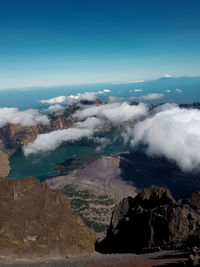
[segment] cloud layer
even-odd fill
[[[91,92],[79,93],[76,95],[63,96],[59,96],[49,99],[44,99],[39,101],[43,104],[53,105],[58,104],[71,104],[78,101],[83,100],[88,100],[90,101],[95,100],[97,95],[100,95],[105,93],[109,93],[111,91],[108,89],[104,89],[104,90],[96,92]]]
[[[150,156],[164,156],[169,160],[174,162],[180,167],[182,171],[200,171],[200,111],[196,109],[181,109],[177,106],[168,104],[167,105],[163,105],[161,110],[152,117],[148,118],[141,122],[138,122],[135,127],[132,131],[132,138],[131,143],[134,147],[139,144],[143,144],[147,145],[146,153]]]
[[[37,153],[42,152],[55,150],[56,148],[64,142],[72,142],[81,140],[83,138],[89,138],[93,136],[95,132],[97,132],[102,124],[103,123],[99,120],[95,118],[88,118],[86,121],[77,123],[74,128],[70,128],[62,130],[57,130],[46,134],[42,134],[38,135],[35,141],[29,144],[23,148],[24,153],[26,156]]]
[[[109,121],[113,123],[119,123],[136,120],[141,117],[147,115],[147,108],[145,104],[140,104],[136,106],[131,106],[125,102],[121,104],[119,103],[108,104],[90,107],[85,109],[81,111],[76,112],[74,116],[80,121],[75,124],[73,128],[66,129],[62,130],[57,130],[50,133],[38,135],[35,141],[31,143],[24,147],[24,151],[25,155],[47,151],[52,150],[56,148],[64,142],[72,142],[81,140],[83,138],[91,138],[97,133],[105,131],[104,125]],[[105,143],[109,142],[105,139],[98,138],[100,139],[95,139],[95,142],[99,143],[101,147],[103,146],[102,142]]]
[[[2,127],[6,125],[7,124],[19,124],[22,126],[33,126],[37,124],[42,124],[47,125],[49,122],[49,120],[47,116],[40,114],[37,110],[31,109],[30,109],[23,111],[19,111],[19,109],[17,108],[11,108],[3,107],[5,108],[0,108],[0,127]]]
[[[114,103],[96,106],[93,106],[85,109],[81,111],[77,111],[74,115],[75,118],[81,120],[85,119],[85,118],[93,116],[97,116],[99,118],[106,119],[114,123],[121,123],[138,119],[139,117],[147,115],[147,107],[145,104],[141,103],[140,104],[136,106],[132,106],[125,102],[121,103]]]
[[[52,114],[50,113],[55,113],[57,115],[62,114],[63,110],[64,112],[65,107],[64,107],[59,104],[53,104],[55,105],[50,105],[46,110],[45,108],[45,112],[49,113]]]
[[[43,104],[62,104],[67,102],[67,97],[65,96],[57,96],[59,97],[50,98],[52,99],[41,100],[39,101]]]

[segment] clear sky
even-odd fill
[[[200,0],[195,0],[0,0],[0,88],[45,86],[99,82],[147,79],[153,79],[164,75],[168,73],[174,76],[196,76],[200,74]]]

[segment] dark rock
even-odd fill
[[[194,247],[193,249],[192,247],[191,253],[189,255],[188,259],[185,263],[185,266],[199,266],[199,262],[200,258],[198,254],[198,251],[196,247]]]
[[[190,109],[188,108],[192,109],[190,108],[196,109],[200,109],[200,103],[199,102],[195,102],[191,104],[182,104],[178,105],[182,108]]]
[[[140,105],[139,104],[139,102],[134,101],[129,104],[132,106]]]
[[[82,105],[99,105],[104,103],[99,99],[97,98],[94,100],[89,100],[83,99],[85,100],[80,100],[80,102],[78,102]]]
[[[171,249],[180,247],[187,244],[194,245],[194,243],[198,243],[200,234],[199,232],[200,224],[200,213],[198,209],[199,199],[200,198],[199,193],[193,196],[184,203],[182,201],[176,202],[167,189],[152,186],[140,192],[135,198],[129,197],[122,200],[115,208],[112,215],[111,223],[108,230],[106,238],[102,241],[96,244],[96,249],[101,252],[107,253],[114,252],[136,252],[144,250],[155,250],[158,246],[162,249]],[[194,204],[196,208],[194,209]]]
[[[189,199],[187,199],[188,204],[189,204],[195,209],[200,210],[200,191],[193,193]]]

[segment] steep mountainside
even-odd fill
[[[95,239],[95,235],[92,229],[85,226],[81,218],[73,212],[67,199],[62,192],[49,189],[45,182],[41,183],[35,178],[16,179],[0,178],[0,253],[1,257],[8,255],[16,255],[16,257],[28,255],[32,255],[39,256],[48,255],[48,257],[74,255],[89,253],[93,252]]]

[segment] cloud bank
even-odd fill
[[[53,104],[55,105],[50,105],[46,110],[45,108],[45,112],[50,113],[50,114],[55,113],[57,115],[62,114],[63,110],[64,112],[65,107],[64,107],[59,104]]]
[[[92,136],[93,132],[89,129],[69,128],[70,129],[52,131],[51,133],[38,135],[36,139],[33,143],[29,143],[28,145],[24,147],[24,154],[27,156],[31,154],[42,152],[55,150],[56,148],[64,142],[71,141],[78,141],[84,137],[88,137]]]
[[[47,116],[40,114],[37,110],[31,109],[30,109],[23,111],[19,111],[19,109],[17,108],[11,108],[3,107],[5,108],[0,108],[0,127],[2,127],[6,125],[7,124],[19,124],[22,126],[33,126],[38,124],[42,124],[46,125],[49,124],[49,120]]]
[[[57,96],[59,97],[55,97],[50,99],[45,100],[41,100],[39,101],[43,104],[62,104],[67,102],[67,97],[65,96]]]
[[[114,103],[96,106],[93,106],[85,109],[81,111],[77,111],[73,116],[77,119],[82,120],[88,117],[96,116],[100,118],[106,119],[114,123],[123,123],[123,122],[135,120],[143,116],[147,115],[148,110],[146,105],[142,103],[136,106],[132,106],[127,103],[128,102],[124,102],[122,103]]]
[[[62,130],[57,130],[50,133],[38,135],[35,141],[29,144],[23,148],[25,155],[48,151],[56,149],[60,145],[64,142],[72,142],[81,140],[83,138],[88,138],[92,140],[93,136],[97,133],[105,131],[105,124],[109,121],[113,123],[120,123],[128,121],[136,120],[143,116],[147,115],[148,110],[146,104],[140,104],[136,106],[131,106],[125,102],[123,103],[117,103],[94,106],[85,109],[81,111],[77,111],[74,116],[76,119],[81,120],[75,124],[73,128],[70,128]],[[99,147],[103,146],[102,142],[108,143],[106,139],[96,138],[94,142],[99,142],[100,146]]]
[[[54,150],[64,142],[72,142],[81,140],[83,138],[89,138],[93,136],[99,129],[102,124],[103,123],[99,120],[95,118],[88,118],[86,121],[77,123],[74,128],[70,128],[62,130],[57,130],[46,134],[42,134],[38,135],[35,141],[23,147],[24,154],[27,156],[31,154],[33,154],[41,152],[50,151]]]
[[[95,93],[90,92],[90,93],[87,92],[83,94],[80,94],[80,98],[78,99],[83,100],[85,100],[92,101],[96,99],[97,97],[96,98]]]
[[[146,153],[150,156],[164,156],[169,160],[175,162],[179,166],[182,171],[200,171],[200,111],[196,109],[182,109],[177,106],[168,104],[167,105],[163,105],[161,111],[157,113],[152,117],[148,118],[141,122],[138,122],[135,127],[132,131],[132,137],[131,144],[134,146],[141,144],[147,145]]]
[[[63,96],[59,96],[49,99],[44,99],[39,101],[43,104],[53,105],[58,104],[71,104],[78,101],[83,100],[88,100],[90,101],[95,100],[97,95],[100,95],[105,93],[109,93],[111,91],[108,89],[104,89],[103,91],[91,92],[79,93],[76,95]]]

